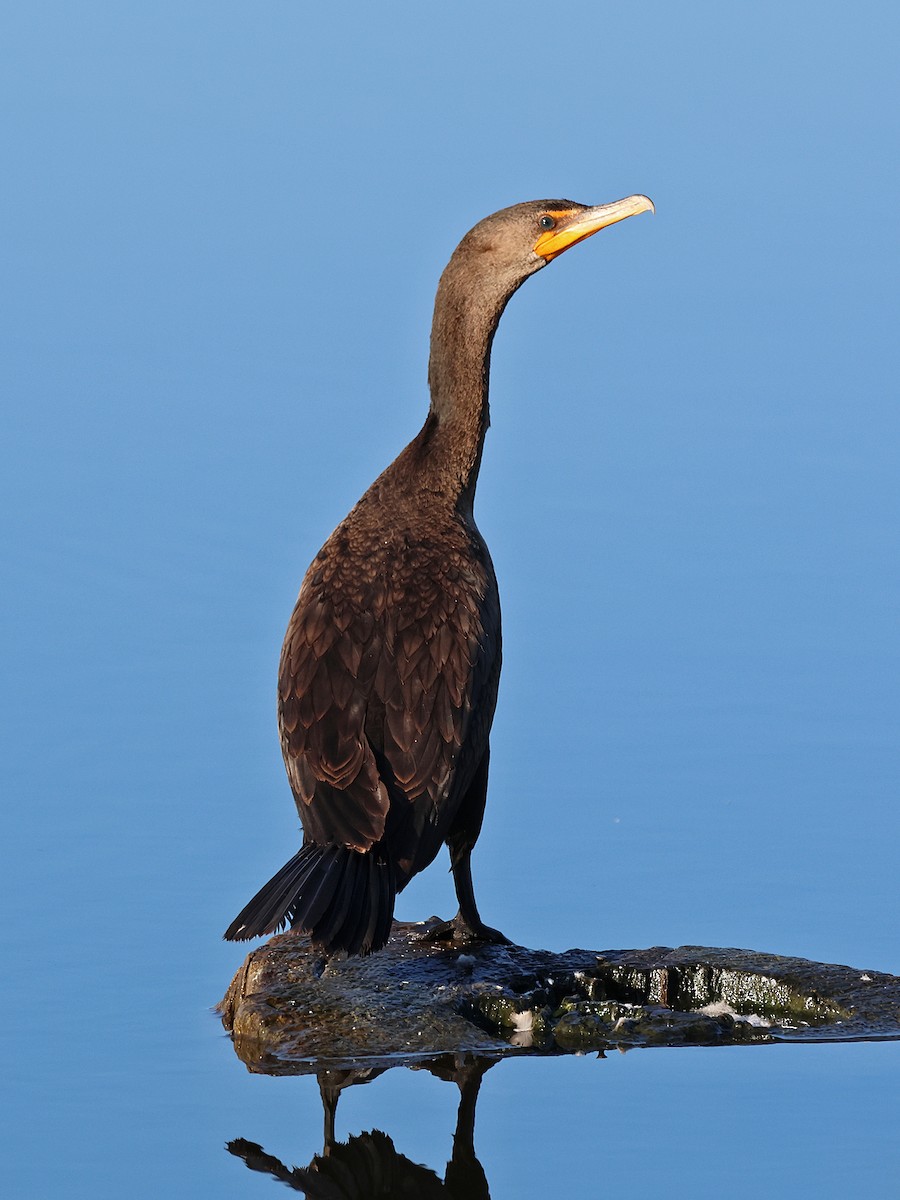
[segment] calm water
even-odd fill
[[[813,3],[583,11],[577,39],[536,37],[554,15],[538,4],[415,9],[386,25],[381,10],[217,3],[124,5],[37,0],[7,13],[0,43],[3,148],[0,433],[2,916],[4,1189],[21,1198],[275,1195],[278,1182],[249,1170],[224,1147],[244,1137],[286,1164],[308,1164],[323,1143],[316,1082],[249,1075],[211,1013],[243,955],[219,937],[236,910],[295,849],[297,829],[274,732],[274,678],[281,638],[304,567],[330,530],[423,420],[429,312],[439,271],[467,226],[504,203],[560,192],[592,204],[641,190],[656,200],[658,216],[623,223],[556,262],[514,297],[495,342],[491,422],[476,510],[502,585],[505,657],[486,822],[473,864],[484,919],[529,946],[732,945],[900,973],[900,688],[900,529],[896,223],[888,200],[898,192],[897,5],[878,4],[825,21]],[[474,1143],[494,1197],[664,1191],[669,1197],[897,1194],[900,1044],[643,1051],[595,1058],[501,1062],[483,1078]],[[341,1097],[338,1136],[383,1129],[401,1153],[443,1174],[458,1110],[455,1085],[399,1069]],[[401,898],[404,920],[454,912],[450,880],[439,862]]]

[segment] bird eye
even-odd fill
[[[540,218],[539,223],[540,227],[545,230],[550,230],[554,228],[556,224],[554,218],[548,215],[545,215]]]

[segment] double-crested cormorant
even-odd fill
[[[246,906],[224,934],[229,940],[247,939],[272,932],[290,921],[326,952],[368,953],[382,947],[389,937],[396,894],[448,844],[460,912],[447,929],[457,937],[505,941],[478,916],[469,860],[482,823],[488,778],[489,740],[501,664],[500,607],[493,564],[473,518],[473,501],[488,419],[489,358],[492,341],[505,305],[524,280],[575,243],[626,217],[654,210],[648,197],[637,195],[592,208],[564,200],[533,201],[512,206],[485,218],[463,238],[442,275],[436,295],[429,368],[430,410],[421,432],[377,479],[321,549],[306,574],[286,634],[279,669],[279,724],[284,760],[304,831],[303,847]]]

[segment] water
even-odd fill
[[[493,1196],[542,1195],[579,1189],[592,1196],[614,1189],[631,1189],[639,1194],[660,1188],[710,1198],[726,1188],[740,1198],[808,1190],[831,1196],[858,1189],[887,1197],[896,1186],[898,1152],[893,1144],[894,1117],[875,1098],[896,1079],[897,1047],[860,1047],[838,1047],[830,1065],[810,1047],[794,1057],[781,1046],[756,1054],[739,1050],[633,1052],[609,1057],[504,1062],[486,1074],[478,1101],[475,1147]],[[457,1101],[457,1087],[423,1075],[396,1072],[341,1096],[338,1135],[359,1132],[376,1118],[406,1157],[428,1164],[441,1175],[450,1156]],[[305,1127],[303,1139],[264,1130],[258,1140],[293,1165],[305,1165],[317,1143]],[[407,1117],[412,1107],[421,1115],[413,1127]],[[848,1111],[865,1118],[865,1124],[847,1120]],[[840,1090],[832,1087],[838,1071],[844,1082]]]
[[[46,0],[8,13],[1,43],[4,157],[0,476],[2,730],[5,1185],[15,1197],[262,1195],[277,1187],[224,1149],[241,1137],[301,1166],[322,1148],[322,1112],[314,1080],[254,1077],[237,1061],[212,1012],[242,957],[218,938],[238,908],[293,850],[297,834],[274,728],[274,674],[281,637],[304,567],[332,527],[422,421],[429,310],[439,271],[464,228],[496,206],[548,192],[594,203],[642,190],[655,199],[659,216],[623,223],[563,257],[515,296],[495,341],[492,419],[476,512],[497,564],[504,607],[505,656],[487,818],[473,864],[479,904],[487,921],[530,946],[735,945],[897,973],[900,678],[896,226],[881,197],[897,194],[896,10],[873,3],[863,19],[823,21],[813,5],[584,14],[578,38],[536,35],[556,19],[542,6],[466,7],[386,23],[375,10],[310,14],[275,4],[261,16],[237,4],[71,7]],[[486,1073],[479,1099],[475,1146],[495,1197],[630,1187],[696,1194],[891,1194],[897,1175],[897,1044],[632,1052],[620,1057],[503,1062]],[[458,1105],[455,1085],[402,1069],[346,1093],[339,1104],[337,1136],[382,1128],[402,1153],[443,1173]],[[401,898],[403,919],[453,912],[451,884],[439,862]]]

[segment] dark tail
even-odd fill
[[[377,845],[367,852],[358,852],[342,846],[324,846],[308,843],[266,883],[235,919],[224,934],[226,940],[246,940],[278,931],[288,923],[304,932],[327,953],[367,954],[382,948],[390,935],[396,891],[396,878],[393,866],[383,846]]]

